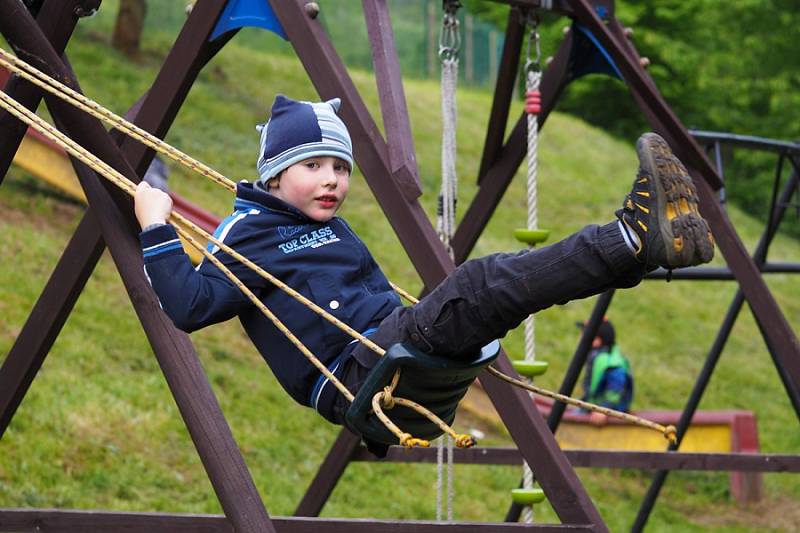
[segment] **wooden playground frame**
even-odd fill
[[[47,510],[0,509],[0,526],[7,529],[46,531],[127,531],[142,528],[157,531],[431,532],[448,531],[608,531],[603,520],[575,474],[573,465],[616,466],[665,469],[682,468],[753,471],[800,471],[800,460],[794,456],[580,451],[564,453],[551,434],[560,416],[544,421],[526,393],[486,375],[481,381],[519,449],[515,450],[458,450],[457,461],[485,463],[489,457],[518,464],[521,457],[531,466],[562,524],[541,524],[350,520],[315,518],[350,460],[365,459],[357,437],[342,430],[292,519],[269,517],[188,337],[175,328],[160,308],[144,276],[130,200],[78,162],[74,166],[90,205],[0,369],[0,437],[4,433],[107,245],[226,516],[210,516]],[[351,132],[358,165],[426,287],[433,287],[455,267],[418,202],[421,190],[388,8],[385,0],[363,0],[386,134],[384,139],[309,4],[303,0],[269,0],[273,10],[322,99],[342,97],[342,115]],[[571,18],[590,31],[609,54],[654,131],[664,135],[697,182],[702,211],[740,289],[738,299],[750,305],[792,403],[800,418],[800,344],[761,276],[758,260],[749,256],[715,195],[723,184],[718,173],[660,95],[614,14],[613,1],[559,0],[547,2],[551,10]],[[479,178],[480,188],[452,241],[457,264],[467,257],[525,156],[525,117],[519,120],[506,140],[504,135],[524,34],[523,11],[543,7],[541,0],[494,0],[511,6]],[[202,67],[236,34],[235,30],[209,41],[228,0],[200,0],[195,6],[151,88],[130,110],[127,118],[163,139]],[[31,13],[19,0],[0,0],[0,31],[21,58],[79,91],[79,86],[63,52],[79,18],[98,8],[101,0],[45,0]],[[153,158],[153,152],[127,138],[109,134],[98,121],[14,77],[6,84],[5,92],[35,111],[43,97],[59,128],[136,183]],[[569,32],[543,75],[541,127],[570,79],[573,32]],[[27,128],[4,112],[0,116],[0,181],[4,176]],[[575,353],[586,352],[613,294],[601,295]],[[505,373],[514,373],[509,360],[503,353],[496,366]],[[429,460],[429,452],[420,449],[407,456],[413,460]],[[561,390],[571,389],[569,372]]]

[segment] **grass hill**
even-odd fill
[[[206,513],[221,511],[108,254],[105,254],[0,445],[0,507],[44,507]],[[192,335],[212,384],[271,515],[291,514],[338,431],[309,410],[297,406],[281,389],[236,322],[231,321]],[[635,408],[681,409],[736,288],[726,282],[646,282],[639,288],[617,294],[610,315],[618,326],[618,340],[632,360],[637,381]],[[298,61],[269,53],[267,36],[264,51],[230,43],[202,73],[166,140],[235,179],[254,178],[258,138],[253,125],[264,121],[274,93],[283,92],[299,99],[316,97]],[[559,239],[589,222],[607,222],[630,185],[636,165],[632,142],[619,142],[571,117],[554,113],[541,136],[539,220]],[[0,189],[0,246],[5,252],[0,273],[0,353],[7,353],[84,210],[14,168]],[[731,502],[725,473],[675,473],[669,478],[648,531],[790,531],[799,523],[800,477],[788,475],[765,475],[765,501],[741,509]],[[778,453],[800,453],[796,418],[749,312],[742,313],[701,407],[707,409],[750,409],[758,415],[762,451]],[[431,519],[435,514],[435,466],[353,464],[344,475],[322,515],[329,516]],[[67,52],[86,93],[121,114],[149,87],[169,42],[168,36],[155,36],[140,64],[132,64],[108,48],[108,19],[84,23]],[[415,293],[420,288],[415,272],[363,180],[356,173],[343,214],[365,240],[391,280]],[[509,491],[521,475],[517,468],[456,466],[455,516],[462,520],[499,521],[506,513]],[[439,171],[439,86],[431,82],[412,82],[406,88],[428,213],[433,214]],[[577,471],[613,532],[628,528],[650,478],[645,472],[583,469]],[[557,389],[578,337],[573,323],[588,316],[592,300],[572,303],[537,314],[538,352],[551,363],[551,371],[537,383]],[[466,207],[475,191],[474,180],[492,96],[487,92],[459,92],[459,204]],[[511,187],[474,253],[517,250],[511,231],[526,224],[523,175]],[[171,188],[222,217],[229,211],[231,198],[210,183],[172,166]],[[792,327],[800,326],[800,283],[783,274],[767,278]],[[735,209],[730,214],[750,250],[759,237],[762,223]],[[798,242],[779,235],[770,254],[776,260],[796,260],[800,253]],[[379,117],[374,81],[367,71],[353,75],[374,115]],[[479,426],[488,433],[484,445],[509,444],[507,436],[496,428]],[[522,355],[522,334],[514,332],[503,343],[509,353]],[[554,514],[546,506],[536,513],[539,520],[554,521]],[[468,418],[461,424],[482,424]]]

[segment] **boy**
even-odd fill
[[[384,348],[404,341],[425,352],[455,358],[471,356],[484,345],[517,326],[527,315],[556,304],[594,295],[612,287],[632,287],[640,282],[645,272],[656,267],[675,268],[707,262],[713,257],[713,242],[706,223],[697,212],[697,194],[687,172],[662,139],[654,134],[644,134],[636,145],[642,168],[615,221],[604,226],[589,226],[562,241],[540,249],[512,254],[496,254],[464,263],[420,303],[404,308],[369,252],[343,219],[335,216],[347,194],[353,164],[352,147],[347,129],[337,115],[339,99],[321,103],[298,102],[279,95],[273,104],[271,119],[261,130],[257,183],[239,182],[233,213],[215,230],[216,237]],[[297,402],[313,408],[331,422],[341,424],[349,404],[219,269],[205,259],[195,271],[181,247],[174,229],[164,223],[172,208],[168,195],[140,183],[135,202],[147,275],[165,311],[179,328],[189,332],[236,316],[282,385]],[[378,356],[214,246],[210,250],[355,394]]]

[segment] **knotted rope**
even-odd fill
[[[538,114],[540,110],[540,96],[539,89],[541,77],[540,56],[540,43],[537,20],[530,14],[528,23],[530,27],[525,66],[526,84],[527,142],[527,204],[528,214],[527,221],[528,229],[538,229],[538,196],[537,189],[538,167]],[[535,321],[534,315],[529,315],[524,322],[525,360],[532,362],[536,360]],[[523,462],[523,489],[533,489],[535,480],[533,472],[527,462]],[[522,517],[524,523],[533,523],[533,507],[529,505],[523,508]],[[535,47],[532,57],[532,43]]]

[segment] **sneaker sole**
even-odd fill
[[[695,186],[685,167],[673,153],[663,138],[655,134],[646,134],[640,139],[637,149],[644,167],[650,171],[657,193],[657,214],[660,233],[668,264],[675,267],[692,266],[710,261],[714,254],[714,244],[712,235],[706,221],[701,216],[698,209],[699,199]]]

